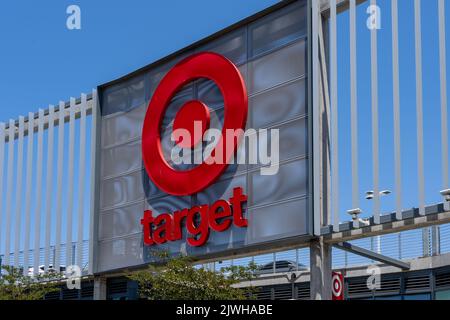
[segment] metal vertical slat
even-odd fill
[[[8,137],[8,151],[7,174],[6,204],[5,213],[6,213],[5,238],[4,263],[6,265],[10,265],[10,260],[11,248],[10,244],[11,240],[11,219],[13,188],[14,159],[14,153],[15,121],[11,119],[9,122]]]
[[[415,34],[415,53],[416,75],[416,104],[417,126],[417,162],[418,168],[419,212],[420,215],[425,215],[425,200],[424,177],[424,158],[423,135],[423,89],[422,84],[423,80],[422,75],[422,51],[421,28],[421,15],[420,0],[415,0],[414,4]]]
[[[48,133],[47,156],[47,175],[46,179],[47,183],[46,188],[46,206],[45,229],[45,248],[44,265],[46,271],[49,267],[50,254],[51,226],[51,222],[52,202],[53,196],[52,192],[53,186],[53,160],[54,138],[54,106],[50,104],[49,108],[48,121],[48,127],[47,131]]]
[[[272,255],[273,263],[273,273],[276,273],[276,255],[275,251]]]
[[[351,95],[351,141],[352,163],[352,205],[353,209],[359,208],[359,188],[358,165],[358,123],[357,100],[357,52],[356,45],[357,41],[356,36],[356,0],[350,0],[350,55]]]
[[[92,92],[92,100],[91,105],[92,105],[91,128],[91,137],[90,156],[91,166],[90,170],[91,174],[90,195],[90,215],[89,246],[89,257],[88,270],[89,274],[93,274],[96,269],[96,262],[97,230],[98,232],[97,223],[96,209],[97,201],[96,202],[97,194],[96,190],[97,168],[97,137],[98,129],[97,125],[98,117],[97,95],[97,91],[94,89]]]
[[[380,206],[379,183],[379,147],[378,124],[378,65],[377,42],[377,28],[373,27],[371,30],[371,98],[372,120],[372,144],[373,188],[373,197],[374,203],[373,210],[374,222],[379,225],[380,221]],[[376,0],[371,0],[371,5],[376,7],[377,3]]]
[[[33,273],[37,275],[39,271],[40,253],[41,218],[42,202],[42,191],[43,157],[43,144],[44,122],[44,109],[39,109],[38,123],[37,144],[37,153],[36,176],[36,202],[35,219],[34,223],[35,227],[34,234],[34,256]]]
[[[448,180],[448,134],[447,111],[447,76],[446,72],[447,68],[446,55],[446,33],[445,29],[446,25],[445,16],[445,0],[438,0],[439,40],[439,48],[440,70],[440,84],[441,106],[441,141],[442,163],[442,179],[443,189],[447,189],[449,187]],[[449,202],[444,201],[445,210],[450,210]]]
[[[311,2],[312,8],[312,92],[313,108],[312,112],[313,140],[313,155],[314,159],[313,164],[313,185],[314,190],[313,195],[314,209],[314,235],[320,235],[321,225],[320,184],[320,136],[319,132],[320,124],[320,116],[319,77],[319,19],[320,21],[319,12],[319,4],[316,0]]]
[[[5,139],[5,127],[6,129],[5,123],[1,122],[0,125],[0,245],[1,243],[1,238],[2,224],[3,220],[2,215],[3,209],[2,211],[3,201],[3,183],[4,163]]]
[[[24,274],[28,276],[29,260],[30,234],[31,222],[30,224],[31,216],[31,197],[32,185],[33,163],[34,136],[34,114],[30,112],[28,115],[28,127],[27,150],[27,160],[26,183],[26,189],[25,212],[25,228],[24,251]]]
[[[24,141],[25,121],[24,117],[20,115],[19,120],[18,142],[17,153],[17,169],[16,186],[15,225],[15,231],[14,254],[14,267],[17,268],[19,267],[20,241],[21,237],[22,207],[22,202],[23,200],[21,196],[22,192],[23,165],[23,149]]]
[[[401,138],[400,116],[399,71],[399,57],[398,34],[398,0],[391,0],[392,22],[392,52],[393,74],[393,108],[394,130],[394,141],[395,183],[396,205],[396,219],[398,220],[402,219],[402,198],[401,167]]]
[[[67,207],[66,234],[66,266],[72,265],[72,235],[73,213],[73,193],[74,171],[74,154],[75,132],[75,98],[70,98],[70,103],[69,134],[68,166],[68,191],[67,198],[68,196]]]
[[[59,104],[58,125],[58,136],[57,159],[57,176],[56,199],[57,203],[56,206],[56,217],[55,244],[55,269],[59,271],[61,263],[61,239],[62,217],[62,205],[63,171],[64,149],[64,129],[65,107],[65,103],[61,101]]]
[[[331,84],[330,88],[331,94],[331,113],[332,122],[331,120],[332,148],[332,196],[333,222],[334,230],[337,230],[339,226],[339,172],[338,151],[338,109],[337,102],[338,104],[337,81],[337,35],[336,0],[330,0],[330,74]]]
[[[83,236],[83,230],[84,200],[84,190],[86,174],[85,173],[85,164],[86,142],[86,116],[87,98],[86,94],[81,94],[80,127],[79,151],[78,190],[78,216],[77,249],[77,253],[76,264],[82,269]]]

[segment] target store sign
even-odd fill
[[[166,193],[178,196],[185,196],[200,192],[216,181],[226,168],[237,149],[237,144],[233,144],[233,149],[225,146],[231,142],[226,140],[226,130],[244,130],[246,121],[248,109],[247,92],[244,81],[237,67],[231,61],[218,54],[206,52],[193,55],[183,60],[173,67],[161,81],[154,94],[149,104],[145,118],[142,135],[142,152],[144,164],[148,175],[157,186]],[[225,150],[225,161],[221,163],[210,161],[204,162],[190,170],[184,171],[175,170],[165,159],[162,150],[160,133],[162,122],[167,108],[174,95],[185,85],[199,78],[211,79],[219,88],[224,98],[225,118],[221,137],[215,148]],[[186,230],[190,235],[187,239],[187,243],[192,246],[199,246],[204,245],[208,238],[211,230],[222,232],[229,228],[232,223],[237,227],[247,227],[248,223],[247,219],[243,217],[242,207],[248,199],[240,187],[234,189],[233,196],[229,199],[218,200],[211,205],[205,204],[179,210],[171,214],[167,212],[154,218],[151,210],[146,210],[141,221],[144,232],[144,241],[146,245],[162,244],[168,241],[182,240],[182,226],[185,219]],[[194,121],[202,122],[202,134],[208,129],[210,121],[208,107],[198,100],[189,100],[181,108],[175,118],[174,129],[184,129],[190,132],[190,136],[194,136]],[[198,141],[182,141],[185,147],[193,147]]]
[[[94,227],[98,260],[94,265],[97,273],[145,265],[156,260],[154,250],[163,250],[172,255],[182,254],[200,259],[226,258],[232,255],[295,245],[309,241],[312,235],[312,212],[311,207],[309,125],[307,46],[307,1],[298,1],[291,4],[286,3],[220,33],[99,87],[99,104],[97,154],[95,211],[98,222]]]

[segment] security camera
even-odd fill
[[[450,209],[450,189],[446,189],[441,191],[440,190],[440,194],[444,197],[445,200],[444,205],[444,209],[445,211],[449,211]]]
[[[446,201],[450,201],[450,189],[446,189],[441,191],[440,190],[440,194],[444,197]]]
[[[348,214],[351,215],[353,223],[353,227],[355,228],[359,228],[361,226],[359,225],[365,226],[369,225],[369,222],[365,220],[359,218],[359,214],[363,213],[361,212],[363,211],[359,208],[355,208],[347,211]]]
[[[346,212],[350,215],[351,215],[353,221],[358,219],[358,215],[363,212],[362,211],[360,208],[356,208],[354,209],[349,210]]]

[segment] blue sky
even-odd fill
[[[72,96],[78,97],[81,92],[87,92],[98,85],[119,77],[154,61],[226,27],[277,2],[273,0],[214,0],[199,0],[191,1],[179,0],[161,1],[135,0],[131,1],[83,0],[43,0],[38,2],[31,0],[19,0],[15,1],[3,1],[0,5],[0,93],[2,97],[0,112],[0,122],[38,109]],[[66,25],[66,8],[72,4],[76,4],[81,8],[82,30],[67,30]]]
[[[230,25],[277,2],[273,0],[237,0],[153,1],[135,0],[131,1],[81,0],[42,0],[38,2],[30,0],[17,0],[0,3],[0,94],[1,98],[0,121],[6,121],[58,102],[91,90],[98,85],[119,77],[152,62]],[[441,188],[440,164],[440,131],[439,70],[437,50],[437,0],[422,1],[423,49],[424,67],[425,163],[427,204],[440,201],[439,192]],[[403,207],[407,208],[417,205],[415,94],[413,0],[399,0],[401,105],[402,113],[402,155],[404,196]],[[380,0],[382,28],[379,33],[379,69],[380,156],[380,188],[394,190],[393,158],[391,57],[390,16],[390,0]],[[366,26],[366,4],[358,7],[358,94],[361,206],[366,216],[370,213],[371,203],[363,199],[363,192],[372,188],[370,97],[370,45],[369,32]],[[344,212],[351,208],[350,145],[349,60],[348,13],[339,15],[338,54],[340,161],[340,208],[342,220],[348,220]],[[71,30],[66,29],[66,9],[71,3],[81,7],[82,30]],[[384,211],[393,209],[395,196],[391,195],[383,198],[382,205]],[[447,43],[450,43],[450,20],[447,26]]]

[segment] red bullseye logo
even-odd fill
[[[343,276],[341,273],[333,272],[332,277],[332,299],[335,300],[343,300]]]
[[[248,102],[247,93],[244,81],[237,67],[226,58],[216,53],[206,52],[193,55],[183,60],[174,66],[161,81],[149,103],[143,126],[142,137],[142,154],[145,168],[149,176],[158,188],[169,194],[181,196],[194,194],[208,187],[223,173],[239,146],[232,141],[226,142],[226,130],[230,129],[234,130],[245,129],[248,109]],[[177,171],[165,160],[162,149],[160,131],[165,112],[173,96],[186,84],[200,78],[210,79],[217,85],[221,92],[224,102],[224,118],[221,138],[215,148],[224,151],[224,161],[219,164],[212,161],[205,161],[191,170]],[[184,104],[175,117],[173,129],[184,129],[189,131],[193,137],[194,122],[201,122],[202,135],[210,126],[210,116],[208,107],[202,102],[198,100],[191,100]],[[191,148],[201,141],[180,141],[175,142],[183,148]],[[226,143],[233,143],[233,148],[226,148]]]

